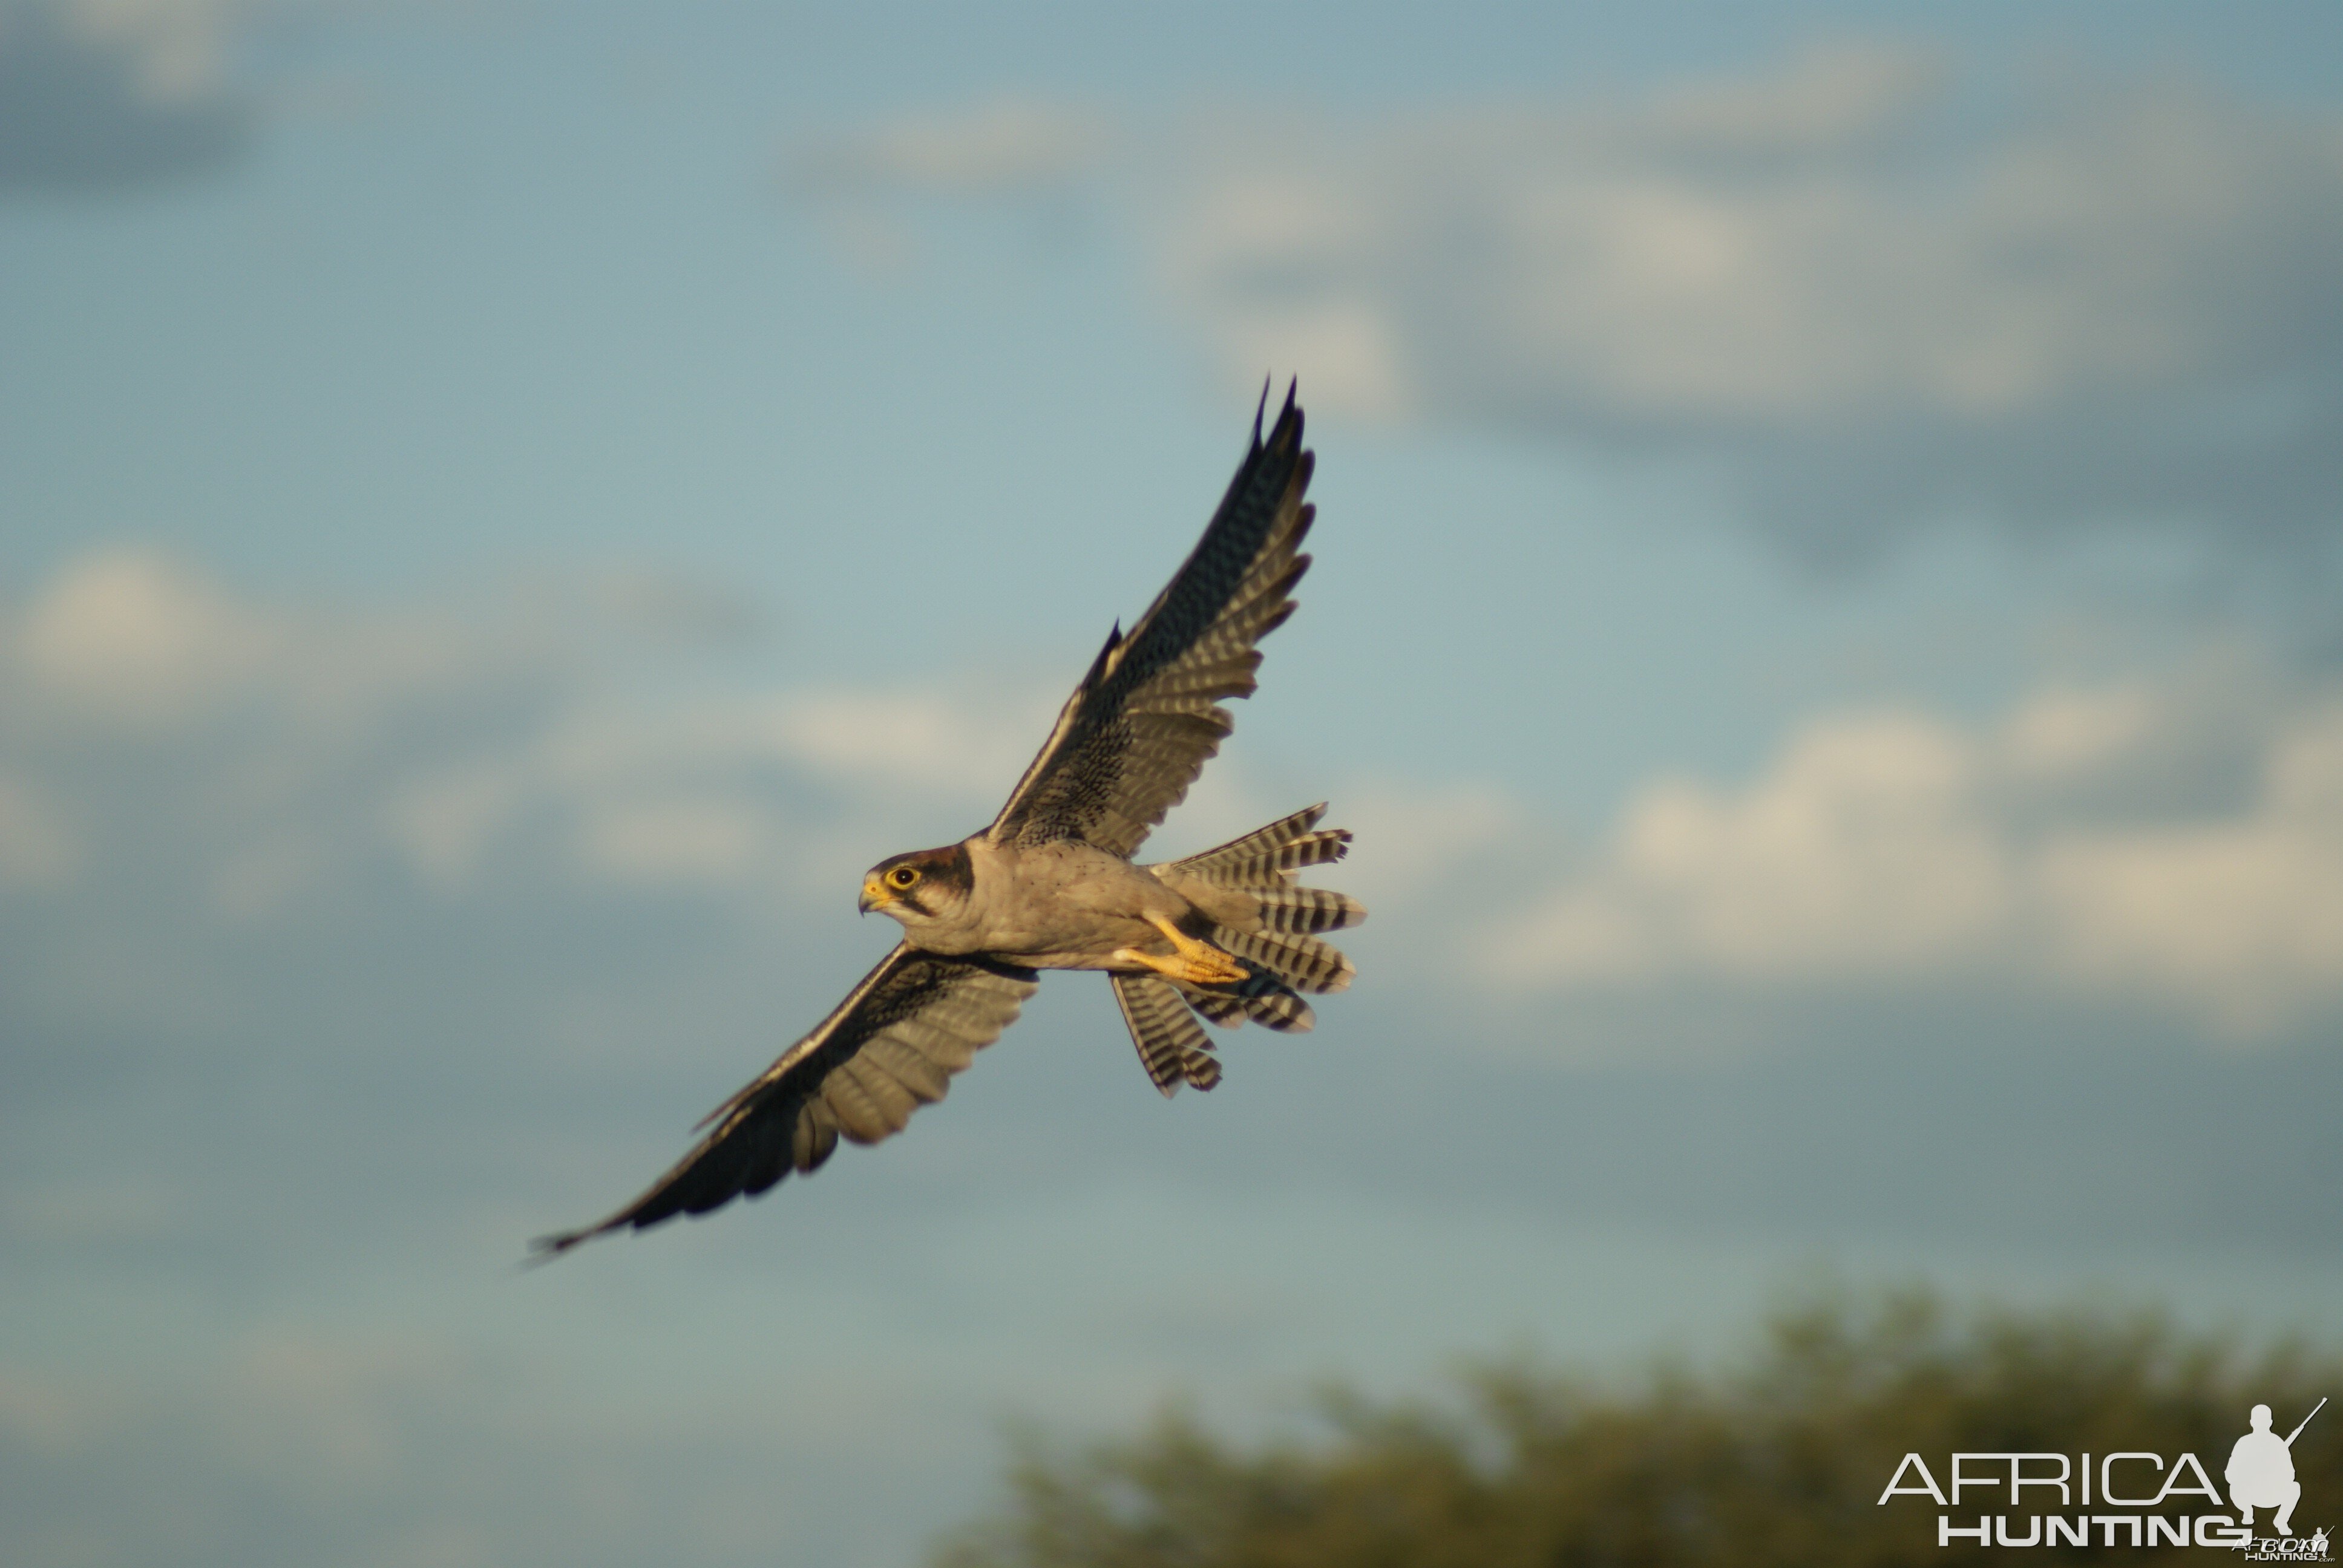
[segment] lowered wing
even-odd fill
[[[699,1215],[768,1189],[790,1171],[809,1172],[827,1161],[840,1136],[860,1143],[878,1142],[901,1129],[918,1105],[943,1098],[950,1079],[1005,1030],[1039,983],[1033,971],[981,959],[948,957],[919,951],[905,944],[895,948],[822,1023],[706,1119],[713,1129],[675,1166],[633,1202],[594,1225],[538,1239],[531,1249],[541,1260],[555,1257],[587,1240],[618,1230],[650,1228],[679,1212]]]

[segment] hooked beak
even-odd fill
[[[860,913],[866,915],[889,901],[890,898],[879,877],[874,874],[865,878],[858,905]]]

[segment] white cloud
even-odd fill
[[[2178,1007],[2231,1033],[2262,1032],[2343,1004],[2343,702],[2286,702],[2217,681],[2100,691],[2051,690],[1983,729],[1907,710],[1818,719],[1792,737],[1759,776],[1737,789],[1667,778],[1639,789],[1590,863],[1573,870],[1534,915],[1490,942],[1490,970],[1513,983],[1546,987],[1645,985],[1697,977],[1755,985],[1888,984],[1946,978],[2008,981]],[[2223,799],[2187,782],[2218,774],[2189,763],[2208,755],[2250,782]]]
[[[1948,729],[1917,717],[1889,714],[1817,726],[1794,740],[1766,776],[1735,797],[1685,780],[1664,780],[1641,791],[1622,820],[1604,874],[1562,895],[1531,923],[1520,944],[1556,976],[1649,975],[1683,963],[1766,980],[1825,972],[1902,973],[1973,953],[2001,924],[2008,875],[1999,847],[1963,807],[1976,791],[1976,758]]]
[[[245,923],[298,920],[385,872],[436,899],[670,890],[759,901],[830,896],[893,842],[906,814],[945,826],[980,822],[1023,766],[1062,693],[1043,686],[631,691],[595,649],[606,599],[520,593],[522,609],[418,605],[327,614],[252,602],[159,557],[111,550],[67,566],[11,624],[0,685],[21,699],[0,707],[0,881],[16,897],[124,899],[126,910],[182,908]],[[1759,775],[1735,787],[1664,778],[1635,792],[1605,838],[1572,865],[1509,793],[1469,781],[1335,786],[1335,820],[1360,833],[1356,859],[1331,879],[1439,948],[1431,929],[1488,909],[1461,889],[1546,884],[1551,894],[1477,943],[1488,970],[1514,987],[1648,987],[1694,977],[1768,988],[2016,980],[2086,996],[2154,1000],[2237,1033],[2280,1028],[2343,1002],[2343,704],[2290,696],[2267,678],[2221,669],[2188,680],[2043,691],[1985,728],[1906,709],[1823,718],[1791,736]],[[1204,847],[1303,802],[1270,799],[1224,759],[1180,814],[1165,852]]]
[[[231,163],[249,144],[253,106],[228,83],[221,65],[236,26],[256,6],[234,0],[0,0],[0,192],[16,188],[102,188],[196,174]]]
[[[745,869],[769,866],[772,833],[768,813],[751,799],[712,796],[702,798],[672,798],[639,802],[615,801],[597,803],[583,815],[578,832],[579,857],[589,869],[614,879],[658,884],[681,882],[723,883],[738,879]]]
[[[50,7],[74,34],[123,49],[132,59],[136,76],[146,91],[159,98],[191,95],[213,87],[221,71],[223,56],[235,29],[261,5],[255,0],[53,0]]]
[[[802,693],[779,704],[773,715],[775,738],[789,754],[843,780],[996,802],[1006,794],[1049,731],[1065,694],[1053,689],[1004,694],[973,686],[949,691],[840,691]]]
[[[571,584],[511,585],[492,598],[377,607],[299,608],[237,596],[198,568],[148,546],[102,547],[65,564],[15,617],[0,618],[0,678],[19,705],[77,730],[186,729],[217,720],[236,706],[293,719],[325,739],[337,724],[363,730],[402,710],[459,708],[467,699],[505,696],[579,669],[589,644],[618,636],[690,641],[708,632],[710,614],[645,603],[663,584],[624,577]]]
[[[243,921],[286,917],[369,866],[390,865],[439,897],[463,897],[513,882],[629,890],[655,886],[772,893],[857,872],[879,851],[840,827],[884,809],[950,808],[981,821],[1019,774],[1064,694],[970,679],[939,689],[776,687],[711,695],[706,687],[639,696],[598,650],[616,638],[700,640],[712,620],[737,630],[739,609],[663,586],[647,614],[641,583],[588,582],[581,592],[521,586],[501,598],[326,610],[251,600],[159,552],[120,547],[67,563],[0,633],[0,886],[36,892],[107,878],[153,895],[158,879],[186,879],[176,896]]]
[[[1003,96],[911,116],[843,134],[800,136],[783,146],[779,169],[781,188],[807,206],[820,233],[838,258],[860,271],[880,275],[905,273],[920,249],[900,210],[903,198],[1050,206],[1101,170],[1116,148],[1117,128],[1106,116],[1082,106],[1016,96]]]
[[[981,821],[1013,782],[1053,716],[1055,703],[1034,691],[1001,692],[970,682],[949,689],[785,689],[643,704],[582,689],[488,750],[417,767],[386,802],[389,829],[429,883],[452,893],[471,884],[496,847],[525,837],[528,823],[551,819],[571,869],[596,881],[779,888],[799,879],[827,884],[847,871],[830,861],[836,826],[880,803],[953,805]]]
[[[2074,832],[2043,846],[2038,883],[2059,966],[2077,979],[2098,985],[2204,999],[2237,1029],[2256,1030],[2283,1021],[2303,1005],[2343,996],[2343,702],[2306,713],[2275,738],[2267,753],[2262,787],[2250,809],[2227,819]]]
[[[281,644],[280,628],[265,615],[232,602],[214,583],[156,551],[120,547],[99,552],[70,565],[31,605],[17,635],[20,667],[35,686],[100,718],[142,722],[190,719],[251,676]]]
[[[1508,792],[1486,784],[1465,782],[1433,785],[1383,779],[1341,790],[1326,824],[1352,829],[1356,839],[1339,875],[1323,878],[1378,910],[1395,908],[1433,890],[1444,879],[1468,876],[1492,852],[1504,848],[1511,864],[1549,847],[1532,837],[1529,812]]]
[[[2343,269],[2343,139],[2333,122],[2281,119],[2185,89],[2088,94],[1966,134],[1937,112],[1941,74],[1907,55],[1844,51],[1810,57],[1781,74],[1622,103],[1547,110],[1466,109],[1372,125],[1305,120],[1194,156],[1157,230],[1172,286],[1217,336],[1232,375],[1249,383],[1273,362],[1366,414],[1540,430],[1573,441],[1674,448],[1727,458],[1782,528],[1869,529],[1944,507],[1985,506],[2025,521],[2177,510],[2331,531],[2343,327],[2328,280]]]
[[[529,780],[509,759],[482,760],[468,759],[392,788],[382,803],[385,825],[426,883],[453,893],[470,881],[491,841],[504,829],[528,795]]]
[[[1108,182],[1076,185],[1111,144],[1085,116],[1021,106],[1014,116],[908,119],[833,145],[826,194],[980,196],[995,186],[1093,188],[1121,206],[1167,289],[1201,326],[1236,383],[1293,369],[1315,406],[1388,419],[1529,432],[1574,445],[1713,461],[1769,526],[1815,547],[1846,546],[1947,512],[1986,512],[2024,528],[2217,523],[2224,538],[2332,539],[2343,462],[2343,315],[2330,280],[2343,272],[2343,128],[2333,117],[2263,110],[2180,83],[1970,87],[1932,56],[1842,45],[1753,72],[1610,100],[1452,106],[1378,116],[1227,110],[1125,130]],[[1043,147],[1001,165],[992,147]]]

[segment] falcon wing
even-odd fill
[[[681,1212],[700,1215],[739,1197],[759,1195],[792,1170],[809,1173],[828,1160],[841,1134],[855,1143],[874,1143],[900,1130],[918,1105],[943,1098],[950,1079],[1005,1030],[1039,983],[1034,971],[979,958],[957,958],[922,952],[903,944],[893,950],[826,1020],[702,1122],[714,1128],[682,1160],[633,1202],[593,1226],[538,1239],[531,1251],[547,1260],[598,1235],[623,1229],[645,1230]]]
[[[1303,417],[1292,390],[1266,445],[1257,415],[1251,448],[1194,552],[1127,636],[1114,632],[1061,713],[1051,735],[987,832],[991,841],[1028,845],[1076,839],[1128,858],[1187,791],[1234,723],[1216,699],[1252,694],[1261,657],[1255,644],[1292,613],[1291,592],[1311,558],[1295,553],[1314,516],[1303,498],[1314,459],[1302,446]]]

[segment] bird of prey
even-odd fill
[[[1363,920],[1364,908],[1340,893],[1296,884],[1295,872],[1342,859],[1352,835],[1319,826],[1322,803],[1184,860],[1136,865],[1131,857],[1195,780],[1233,724],[1219,699],[1253,692],[1260,639],[1287,619],[1310,557],[1297,553],[1315,514],[1304,498],[1314,459],[1302,447],[1303,417],[1292,390],[1266,441],[1257,411],[1250,447],[1198,546],[1127,635],[1117,627],[1064,706],[1048,739],[990,825],[954,845],[896,855],[872,868],[861,884],[860,907],[898,920],[904,938],[826,1019],[708,1117],[700,1142],[638,1199],[596,1224],[540,1239],[535,1250],[548,1258],[596,1236],[707,1212],[822,1165],[841,1138],[870,1144],[895,1132],[1013,1020],[1043,969],[1105,970],[1145,1070],[1161,1093],[1213,1088],[1222,1072],[1198,1017],[1232,1029],[1249,1020],[1282,1032],[1311,1029],[1314,1017],[1301,994],[1342,990],[1356,970],[1321,934]]]

